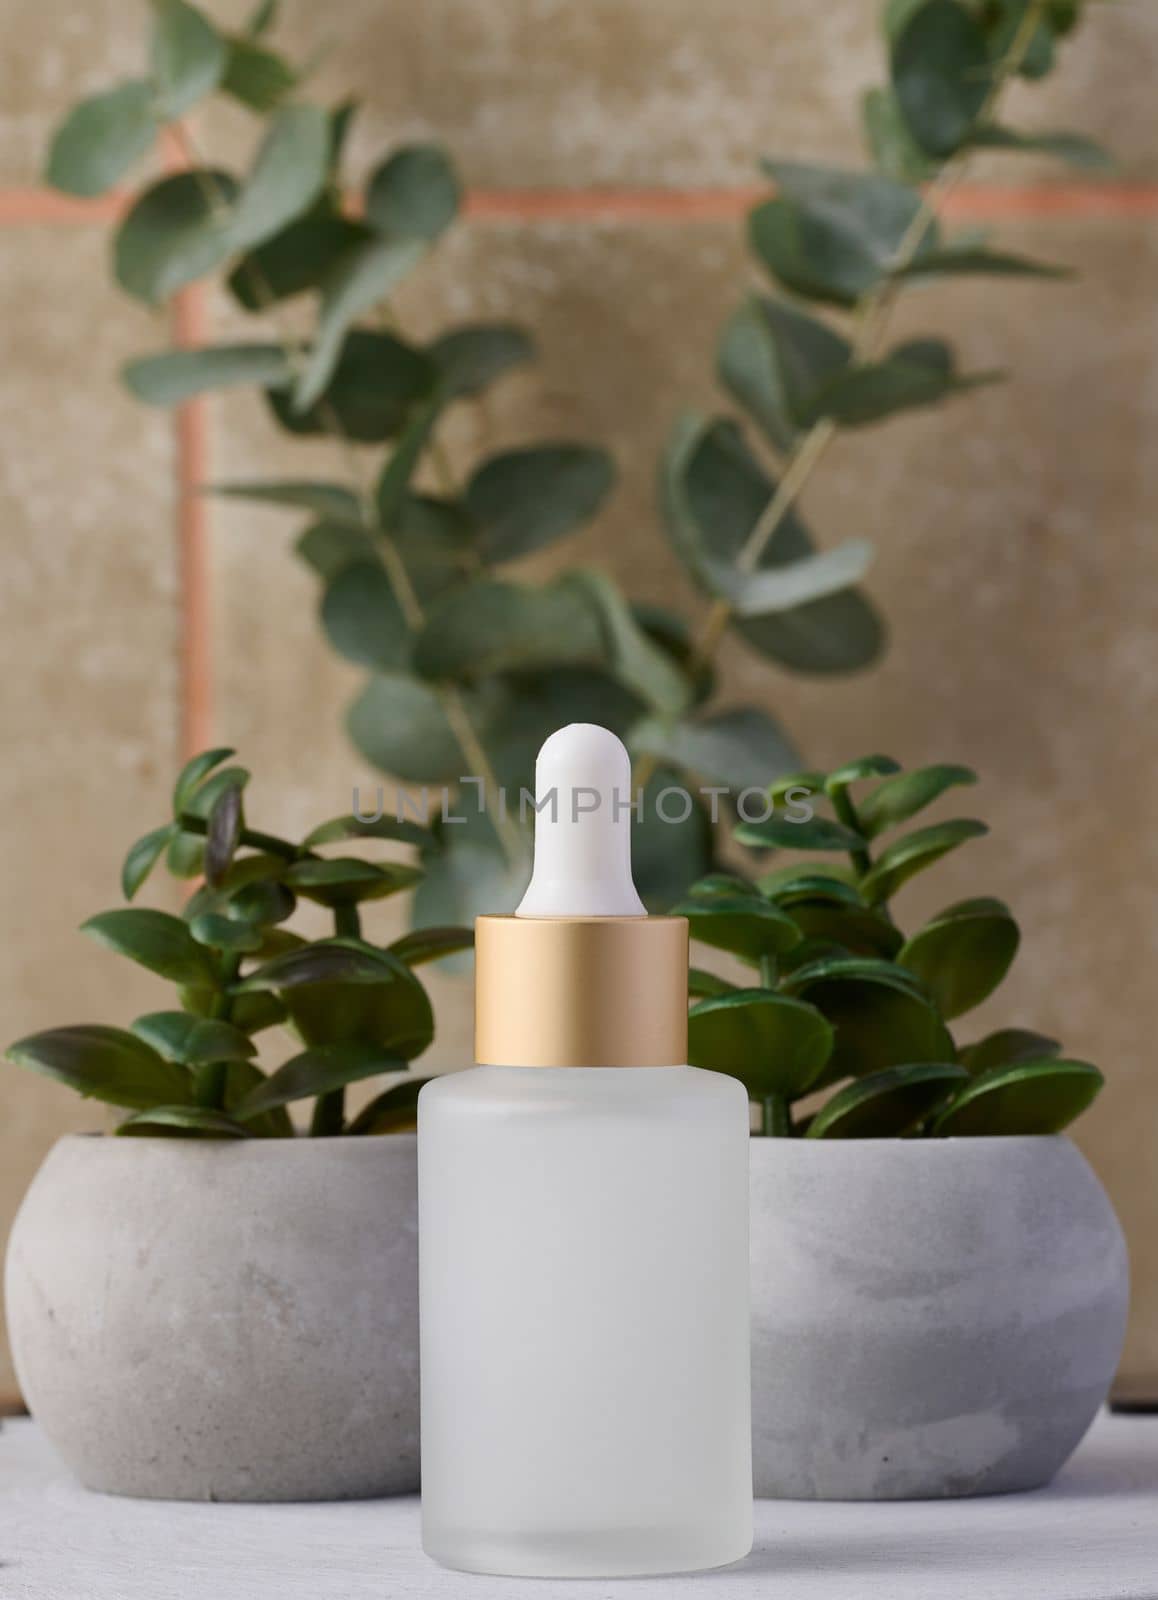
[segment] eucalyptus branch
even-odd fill
[[[873,359],[880,350],[903,272],[913,265],[936,217],[969,165],[968,152],[955,151],[926,188],[921,203],[901,239],[890,273],[873,287],[855,307],[856,328],[850,360],[852,367]],[[816,421],[793,448],[777,488],[755,522],[736,559],[736,568],[745,575],[756,571],[768,547],[818,467],[838,431],[836,423],[827,416]],[[1031,42],[1046,12],[1047,0],[1030,0],[1006,53],[994,69],[991,86],[975,120],[981,125],[991,120],[1009,80],[1020,70]],[[718,597],[711,604],[692,647],[689,668],[693,672],[711,665],[736,608],[730,600]],[[637,763],[635,781],[644,786],[655,772],[657,759],[646,755]]]
[[[351,440],[333,403],[324,397],[318,403],[319,412],[340,453],[351,488],[359,503],[366,526],[379,535],[382,560],[408,629],[415,634],[425,625],[425,612],[404,561],[389,530],[381,523],[371,484],[367,482]],[[495,820],[496,835],[509,864],[515,866],[526,854],[525,840],[504,807],[499,804],[500,786],[492,764],[459,690],[452,685],[440,684],[435,688],[464,760],[481,780]],[[272,286],[251,254],[242,265],[263,313],[268,317],[292,374],[301,376],[303,357],[302,341],[288,331],[278,313]],[[168,125],[212,212],[222,214],[227,210],[228,200],[202,157],[187,126],[179,120]],[[449,463],[440,444],[432,445],[432,459],[445,485],[451,482]],[[389,324],[397,327],[397,320],[390,311]]]

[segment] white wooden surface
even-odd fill
[[[974,1501],[848,1505],[759,1502],[755,1551],[745,1562],[719,1572],[673,1579],[570,1582],[498,1579],[443,1572],[420,1549],[416,1499],[310,1506],[247,1506],[133,1502],[89,1494],[72,1483],[31,1422],[5,1422],[0,1430],[0,1595],[5,1600],[332,1600],[450,1600],[553,1600],[557,1597],[698,1596],[703,1600],[1055,1600],[1158,1600],[1158,1417],[1103,1417],[1053,1487],[1035,1494]]]

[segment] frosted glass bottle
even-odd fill
[[[748,1106],[738,1081],[687,1066],[488,1066],[437,1079],[422,1090],[419,1123],[423,1528],[424,1549],[446,1566],[473,1571],[532,1576],[605,1576],[686,1571],[729,1563],[748,1553],[752,1538],[748,1301]]]

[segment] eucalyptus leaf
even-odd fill
[[[211,486],[209,492],[220,497],[241,499],[292,509],[303,509],[324,517],[357,525],[361,524],[361,504],[357,495],[342,485],[304,480],[264,481],[225,483]]]
[[[224,39],[201,13],[183,0],[152,0],[154,13],[152,48],[152,69],[159,100],[159,111],[166,120],[177,120],[198,101],[215,90],[225,74],[228,52]]]
[[[808,555],[784,565],[751,573],[722,567],[714,567],[708,570],[717,593],[729,600],[736,615],[743,619],[757,619],[793,611],[807,604],[831,597],[854,586],[865,574],[872,562],[874,547],[866,540],[852,539],[826,551]]]
[[[1004,252],[994,251],[981,246],[948,244],[945,248],[926,251],[913,263],[898,267],[893,275],[899,279],[934,277],[950,275],[971,276],[1027,277],[1050,279],[1062,279],[1074,276],[1072,269]]]
[[[119,226],[114,241],[114,270],[117,281],[130,295],[152,305],[162,303],[178,290],[215,269],[229,256],[228,225],[231,204],[239,188],[231,174],[214,168],[179,172],[154,183],[138,196]]]
[[[450,591],[438,599],[427,615],[426,624],[415,643],[413,657],[415,669],[427,679],[467,681],[506,671],[559,664],[600,662],[603,655],[603,632],[599,616],[585,592],[565,580],[539,588],[485,579]]]
[[[292,371],[288,355],[282,346],[268,344],[206,346],[196,349],[177,349],[129,362],[123,370],[124,381],[136,398],[151,406],[174,406],[204,392],[251,384],[267,387],[278,387],[288,382]]]
[[[891,56],[891,74],[895,93],[905,120],[921,147],[932,156],[944,158],[954,153],[966,140],[972,127],[986,103],[992,79],[985,36],[978,22],[960,0],[930,0],[916,9],[894,40]]]
[[[557,540],[590,520],[602,505],[614,481],[614,467],[605,450],[573,444],[546,444],[499,454],[486,461],[472,476],[465,490],[465,507],[475,525],[478,548],[486,560],[497,562],[513,559]]]
[[[255,43],[249,38],[234,37],[229,43],[229,54],[222,86],[224,91],[249,109],[261,115],[267,115],[280,107],[297,86],[298,75],[282,56]]]
[[[380,527],[388,533],[394,534],[412,497],[410,493],[411,482],[438,420],[441,400],[437,392],[423,399],[417,395],[408,406],[396,444],[378,479],[375,491],[375,500]]]
[[[1116,164],[1107,151],[1093,140],[1080,134],[1066,131],[1027,133],[993,124],[973,128],[969,142],[973,147],[1053,156],[1081,170],[1099,172],[1113,171]]]
[[[371,226],[391,238],[431,242],[448,227],[457,213],[461,194],[460,185],[449,157],[441,147],[429,144],[417,144],[403,147],[392,154],[372,175],[366,192],[366,217]]]
[[[328,180],[330,129],[327,113],[320,107],[299,103],[284,106],[273,114],[251,170],[238,195],[228,223],[227,235],[230,254],[253,249],[310,208]]]
[[[442,391],[448,399],[476,397],[507,371],[532,361],[536,352],[532,337],[516,324],[494,323],[461,326],[439,337],[426,350],[440,371]]]
[[[717,356],[721,380],[780,450],[789,448],[801,424],[804,399],[848,367],[852,352],[850,343],[823,321],[786,302],[753,296],[727,323]]]
[[[1053,1058],[994,1067],[973,1078],[941,1114],[932,1131],[943,1137],[1041,1135],[1058,1133],[1087,1109],[1102,1087],[1105,1079],[1096,1067],[1081,1061]]]
[[[913,184],[927,181],[935,172],[935,164],[921,147],[910,129],[893,88],[877,88],[866,90],[861,102],[862,120],[865,138],[877,169],[885,176],[898,182]]]
[[[322,281],[316,336],[308,360],[294,392],[294,404],[298,411],[306,411],[324,393],[338,366],[343,342],[352,322],[385,299],[416,266],[424,250],[420,242],[410,239],[383,239],[371,237],[357,243],[338,259]]]
[[[651,756],[738,791],[748,788],[763,789],[771,775],[794,768],[799,757],[784,730],[768,713],[754,708],[735,708],[693,720],[685,718],[672,721],[657,717],[646,718],[632,729],[630,743],[631,751]]]
[[[384,672],[406,669],[410,658],[411,634],[393,587],[380,562],[361,559],[341,567],[327,586],[321,603],[320,618],[326,635],[334,649],[348,660]]]
[[[877,1071],[849,1084],[831,1097],[809,1122],[806,1138],[899,1138],[914,1132],[951,1097],[962,1084],[970,1080],[962,1067],[952,1063],[936,1064],[907,1064]]]
[[[357,328],[343,342],[337,363],[327,387],[315,405],[305,410],[297,409],[289,389],[272,389],[267,399],[280,425],[292,434],[311,436],[338,433],[347,440],[359,443],[378,443],[405,433],[417,408],[430,398],[437,373],[427,356],[387,332]]]
[[[833,1046],[833,1031],[823,1015],[810,1005],[765,989],[741,989],[696,1002],[688,1015],[688,1047],[690,1064],[738,1077],[754,1100],[773,1093],[793,1100],[808,1091],[822,1074]]]
[[[373,766],[405,782],[423,784],[452,782],[469,768],[447,716],[437,688],[400,672],[374,674],[348,710],[345,726],[355,747]]]
[[[82,1024],[43,1031],[21,1039],[6,1049],[7,1059],[68,1086],[82,1096],[123,1107],[148,1107],[159,1101],[188,1101],[191,1097],[191,1079],[182,1068],[166,1060],[136,1035],[115,1027]]]
[[[809,424],[825,417],[843,426],[867,426],[906,410],[934,404],[954,393],[967,391],[999,376],[990,372],[960,376],[955,372],[950,348],[939,341],[923,340],[900,346],[882,360],[852,367],[815,392],[803,407],[803,420]]]
[[[240,260],[227,281],[234,298],[247,310],[257,312],[312,289],[317,289],[343,258],[372,235],[362,225],[333,212],[324,202],[312,212],[290,223]]]
[[[86,99],[77,104],[54,135],[46,171],[47,181],[58,190],[85,198],[103,194],[113,187],[152,146],[159,130],[152,87],[147,81],[131,81]]]

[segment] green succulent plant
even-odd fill
[[[334,443],[334,476],[316,477],[316,452],[300,477],[216,485],[216,492],[303,516],[296,551],[318,577],[320,624],[334,649],[368,673],[346,721],[360,753],[402,782],[450,784],[470,774],[493,799],[474,827],[438,830],[414,904],[415,922],[469,920],[476,910],[513,904],[527,869],[527,834],[514,807],[502,814],[493,791],[530,784],[533,753],[550,730],[570,720],[602,722],[627,739],[646,798],[635,851],[645,898],[662,905],[713,865],[717,836],[700,795],[684,827],[655,825],[652,799],[668,782],[742,787],[798,764],[791,738],[768,709],[718,699],[712,669],[721,641],[731,637],[779,670],[826,675],[867,667],[884,647],[883,623],[857,586],[872,553],[860,537],[822,551],[796,512],[801,492],[836,434],[943,401],[995,376],[962,371],[948,342],[927,336],[884,348],[889,311],[910,286],[963,275],[1052,277],[1057,270],[995,249],[974,234],[946,235],[937,211],[974,150],[1033,151],[1092,165],[1102,153],[1076,134],[1018,134],[997,119],[1008,81],[1045,75],[1082,9],[1070,0],[892,0],[883,8],[890,86],[869,91],[863,117],[875,171],[849,171],[774,160],[765,169],[776,190],[748,218],[753,261],[777,292],[751,294],[725,327],[719,350],[720,381],[741,415],[687,415],[674,430],[661,467],[667,533],[705,600],[702,617],[629,601],[605,572],[573,568],[546,582],[531,583],[511,564],[570,535],[599,513],[614,483],[611,455],[593,441],[523,441],[475,461],[452,460],[444,424],[458,408],[486,406],[489,389],[536,354],[530,334],[512,323],[474,323],[421,339],[399,321],[394,291],[420,274],[460,211],[461,183],[445,151],[433,144],[407,144],[381,157],[359,193],[347,178],[346,138],[357,107],[311,102],[308,72],[269,44],[278,6],[266,0],[243,28],[225,31],[186,0],[154,0],[147,70],[78,104],[55,135],[48,179],[73,195],[95,195],[123,182],[166,130],[188,161],[135,191],[114,236],[113,273],[127,295],[154,307],[197,280],[219,281],[238,312],[255,318],[257,336],[198,349],[163,349],[129,362],[124,378],[143,403],[170,407],[199,394],[247,386],[290,436]],[[260,137],[248,172],[231,172],[201,157],[186,119],[225,99],[254,116]]]
[[[82,926],[87,935],[177,986],[177,1008],[141,1015],[126,1029],[91,1023],[34,1033],[8,1047],[7,1059],[68,1085],[80,1094],[129,1111],[117,1133],[187,1137],[293,1137],[289,1106],[313,1100],[310,1134],[374,1134],[414,1127],[417,1093],[426,1080],[410,1070],[435,1035],[431,1002],[414,968],[473,945],[471,930],[429,926],[380,948],[362,935],[361,906],[414,887],[422,878],[421,865],[325,853],[325,846],[368,840],[400,841],[423,859],[436,847],[430,831],[414,823],[339,816],[295,842],[249,828],[244,813],[245,769],[227,763],[234,752],[216,748],[191,759],[176,779],[171,819],[133,844],[123,864],[122,886],[126,902],[132,900],[163,856],[181,876],[204,875],[179,915],[131,905],[97,914]],[[257,1036],[280,1024],[296,1045],[286,1061],[268,1073],[257,1064]],[[326,908],[333,920],[333,933],[309,940],[287,926],[302,901]],[[405,1071],[350,1119],[344,1106],[347,1085]]]
[[[738,986],[706,970],[691,970],[688,1055],[692,1064],[738,1077],[759,1109],[765,1135],[823,1138],[1045,1134],[1061,1130],[1087,1108],[1104,1083],[1100,1071],[1086,1062],[1061,1058],[1059,1043],[1026,1028],[1008,1027],[961,1044],[948,1027],[991,995],[1004,979],[1018,948],[1020,930],[1000,899],[977,897],[951,904],[910,935],[897,925],[890,902],[904,883],[988,828],[973,818],[953,818],[895,833],[948,790],[977,781],[966,766],[937,765],[904,772],[894,760],[876,754],[827,773],[803,772],[771,785],[760,818],[739,823],[739,842],[764,850],[787,848],[808,853],[802,862],[770,867],[755,883],[719,872],[702,879],[675,911],[689,918],[693,940],[728,953],[754,970],[752,986]],[[830,1096],[803,1116],[797,1104],[826,1089]]]

